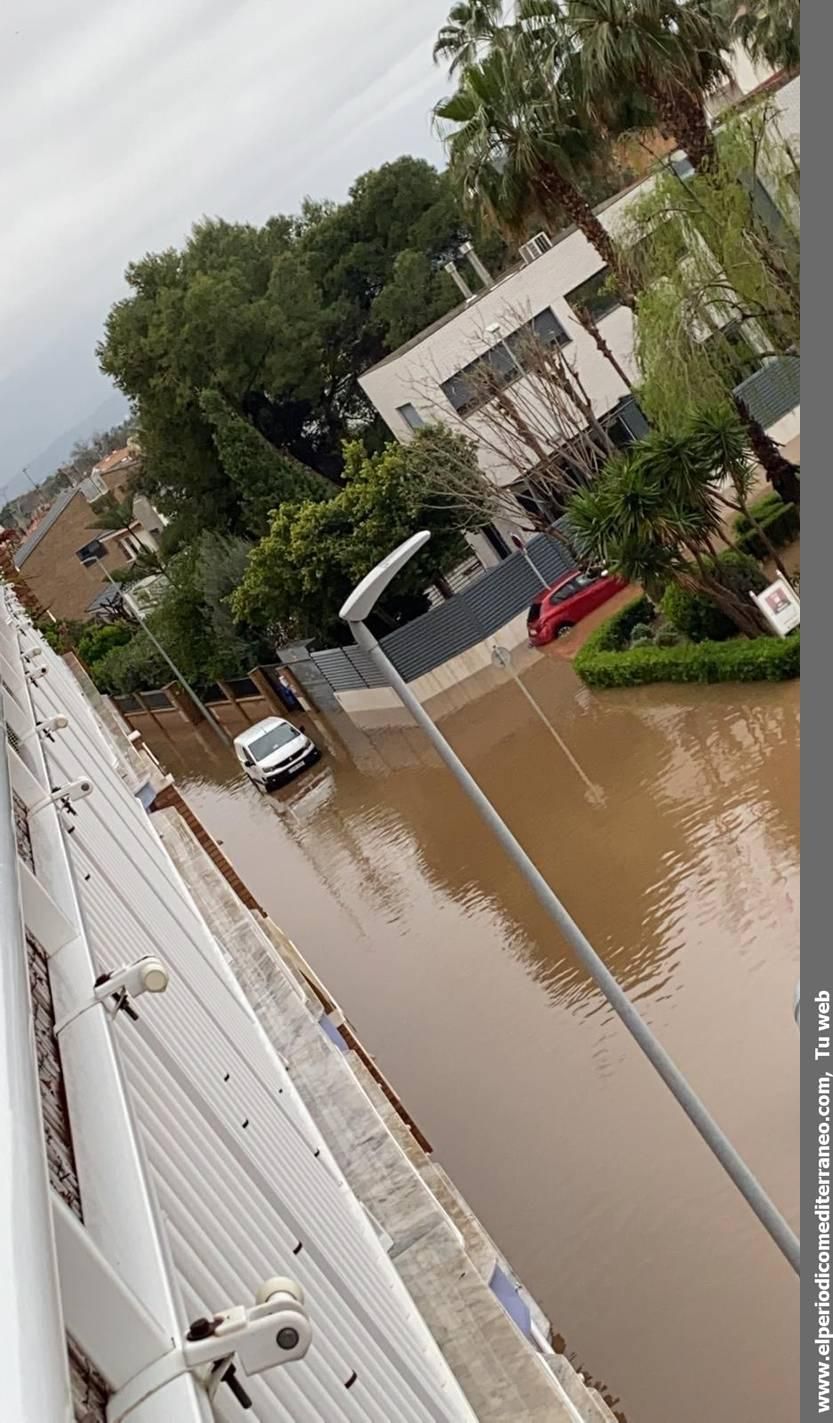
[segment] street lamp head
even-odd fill
[[[408,538],[372,569],[361,581],[349,596],[340,610],[340,617],[348,623],[357,623],[365,620],[387,586],[409,560],[427,543],[431,536],[429,531],[421,531]]]
[[[486,326],[485,330],[488,335],[496,336],[500,335],[500,322],[493,322]]]

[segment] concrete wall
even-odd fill
[[[513,652],[513,666],[520,668],[538,659],[542,654],[528,647],[526,624],[527,614],[524,610],[491,637],[444,663],[426,675],[411,682],[409,687],[436,719],[459,708],[461,700],[474,700],[490,689],[498,676],[492,662],[492,648],[496,644]],[[336,693],[336,701],[356,725],[366,729],[408,724],[411,718],[391,689],[383,687]]]
[[[792,411],[768,428],[768,434],[780,445],[785,446],[797,444],[797,451],[785,450],[786,456],[800,462],[800,406],[796,406]]]

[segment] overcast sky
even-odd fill
[[[123,267],[144,252],[183,242],[191,223],[203,214],[260,222],[270,213],[295,210],[304,195],[341,198],[357,174],[406,152],[441,160],[429,119],[431,105],[449,85],[430,57],[433,38],[449,7],[447,0],[121,0],[2,0],[0,18],[0,487],[65,429],[88,415],[111,391],[95,363],[94,346],[110,303],[123,292]]]

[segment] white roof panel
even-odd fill
[[[351,1191],[282,1062],[267,1038],[148,817],[121,775],[113,750],[64,662],[46,649],[47,674],[31,694],[38,718],[65,712],[70,723],[45,749],[53,786],[88,776],[95,788],[64,823],[87,939],[99,974],[155,953],[171,972],[168,991],[137,1000],[138,1022],[118,1013],[110,1028],[147,1162],[180,1324],[236,1303],[252,1304],[259,1284],[273,1274],[287,1274],[302,1284],[314,1335],[307,1358],[244,1381],[254,1401],[254,1414],[245,1415],[226,1389],[217,1396],[217,1417],[230,1420],[253,1416],[267,1423],[325,1420],[329,1423],[420,1423],[424,1420],[471,1420],[472,1412],[380,1243],[366,1212]],[[98,1086],[92,1075],[85,1088],[94,1099]]]

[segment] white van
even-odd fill
[[[281,718],[275,716],[264,719],[234,738],[235,753],[247,775],[261,789],[270,790],[290,780],[304,769],[320,760],[321,752],[304,730]]]

